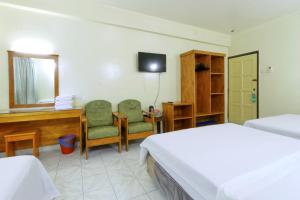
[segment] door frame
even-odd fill
[[[228,78],[227,82],[228,86],[228,95],[227,99],[228,103],[227,102],[228,110],[227,116],[229,121],[229,111],[230,113],[229,104],[230,104],[229,99],[230,98],[229,89],[230,73],[229,60],[234,58],[241,57],[249,55],[256,54],[257,58],[257,75],[256,79],[257,79],[256,85],[257,91],[257,116],[255,117],[259,118],[260,114],[259,111],[259,99],[260,95],[259,82],[259,68],[260,70],[259,63],[259,51],[257,50],[258,51],[254,51],[246,53],[233,56],[228,57],[228,74],[227,72]]]

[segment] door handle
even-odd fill
[[[257,82],[257,79],[255,78],[251,80],[254,82]]]

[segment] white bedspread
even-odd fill
[[[171,133],[157,135],[148,137],[141,145],[141,160],[144,161],[147,154],[150,153],[159,164],[190,194],[193,199],[218,200],[264,200],[268,199],[277,200],[300,199],[300,191],[298,187],[300,183],[300,141],[266,132],[232,124],[219,125],[178,131]]]
[[[284,114],[286,115],[282,115],[269,117],[258,119],[250,120],[245,122],[244,126],[245,126],[266,131],[286,136],[295,138],[300,139],[300,115],[292,114]]]
[[[54,185],[51,179],[39,160],[32,156],[15,156],[17,157],[1,158],[0,161],[0,200],[51,200],[58,196],[59,194]]]

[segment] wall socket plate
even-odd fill
[[[265,70],[266,73],[272,73],[274,69],[273,68],[272,66],[267,66]]]

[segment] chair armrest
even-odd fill
[[[153,113],[148,111],[144,111],[143,109],[142,114],[143,112],[143,116],[148,116],[149,117],[153,116]]]
[[[145,122],[149,122],[153,124],[154,126],[155,121],[154,116],[150,115],[152,116],[144,116],[144,120]]]
[[[114,118],[120,118],[119,113],[117,112],[113,112],[112,114]]]
[[[147,116],[150,112],[143,110],[142,111],[143,114],[147,114]]]
[[[113,115],[118,118],[123,119],[123,118],[127,118],[128,117],[124,114],[119,112],[113,112]]]
[[[82,115],[82,122],[85,128],[87,125],[87,116],[86,115]]]
[[[113,117],[113,122],[114,126],[118,126],[117,127],[121,126],[121,119],[118,113],[116,112],[114,112],[112,113]]]
[[[118,112],[113,112],[113,115],[120,120],[121,126],[123,127],[127,127],[128,125],[128,119],[126,115],[122,113]]]

